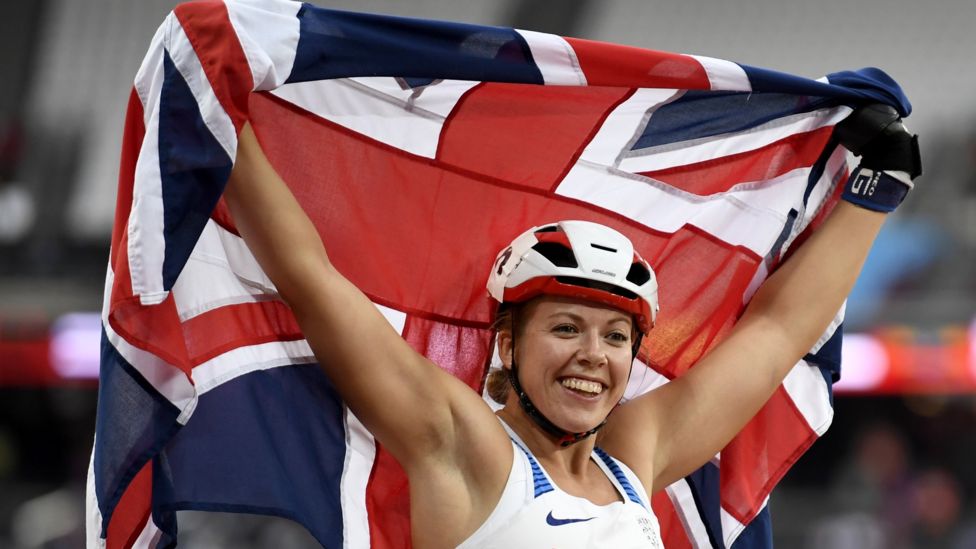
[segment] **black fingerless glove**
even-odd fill
[[[842,145],[856,155],[861,156],[861,162],[846,184],[842,198],[861,207],[882,212],[891,212],[898,206],[913,186],[912,180],[921,174],[921,162],[917,137],[906,129],[897,111],[891,106],[880,104],[871,104],[859,108],[835,127],[834,136]]]

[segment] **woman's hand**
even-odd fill
[[[861,156],[861,163],[849,179],[842,195],[843,199],[864,208],[887,213],[893,211],[902,201],[913,186],[912,182],[921,172],[921,161],[917,136],[909,133],[896,110],[888,105],[870,104],[859,108],[835,127],[834,136],[842,145],[856,155]]]

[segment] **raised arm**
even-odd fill
[[[874,106],[859,110],[837,129],[836,136],[851,150],[862,155],[862,163],[849,180],[842,200],[824,223],[761,287],[728,337],[682,377],[617,409],[608,425],[604,445],[626,461],[629,457],[641,478],[658,490],[692,472],[713,457],[755,414],[779,386],[792,367],[809,351],[839,310],[854,283],[888,211],[893,210],[908,191],[919,168],[916,139],[905,131],[896,112]]]
[[[505,456],[511,454],[507,438],[490,411],[471,389],[414,351],[390,325],[369,300],[332,265],[316,229],[265,156],[249,124],[241,132],[237,158],[225,195],[235,223],[246,243],[293,312],[316,357],[348,406],[371,432],[409,472],[434,460],[455,463],[463,472],[465,455],[479,451],[479,444],[499,444],[506,453],[496,462],[505,467]],[[478,441],[466,440],[470,433],[479,433]]]

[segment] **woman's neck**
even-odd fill
[[[556,438],[539,427],[524,411],[517,403],[508,405],[497,412],[498,416],[514,431],[535,457],[548,465],[547,469],[557,467],[571,475],[585,474],[588,469],[590,457],[594,449],[596,437],[590,436],[571,445],[564,447],[560,445]]]

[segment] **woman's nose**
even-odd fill
[[[581,363],[593,366],[600,366],[607,363],[607,355],[603,346],[602,338],[598,334],[586,333],[580,339],[580,347],[578,351],[578,357]]]

